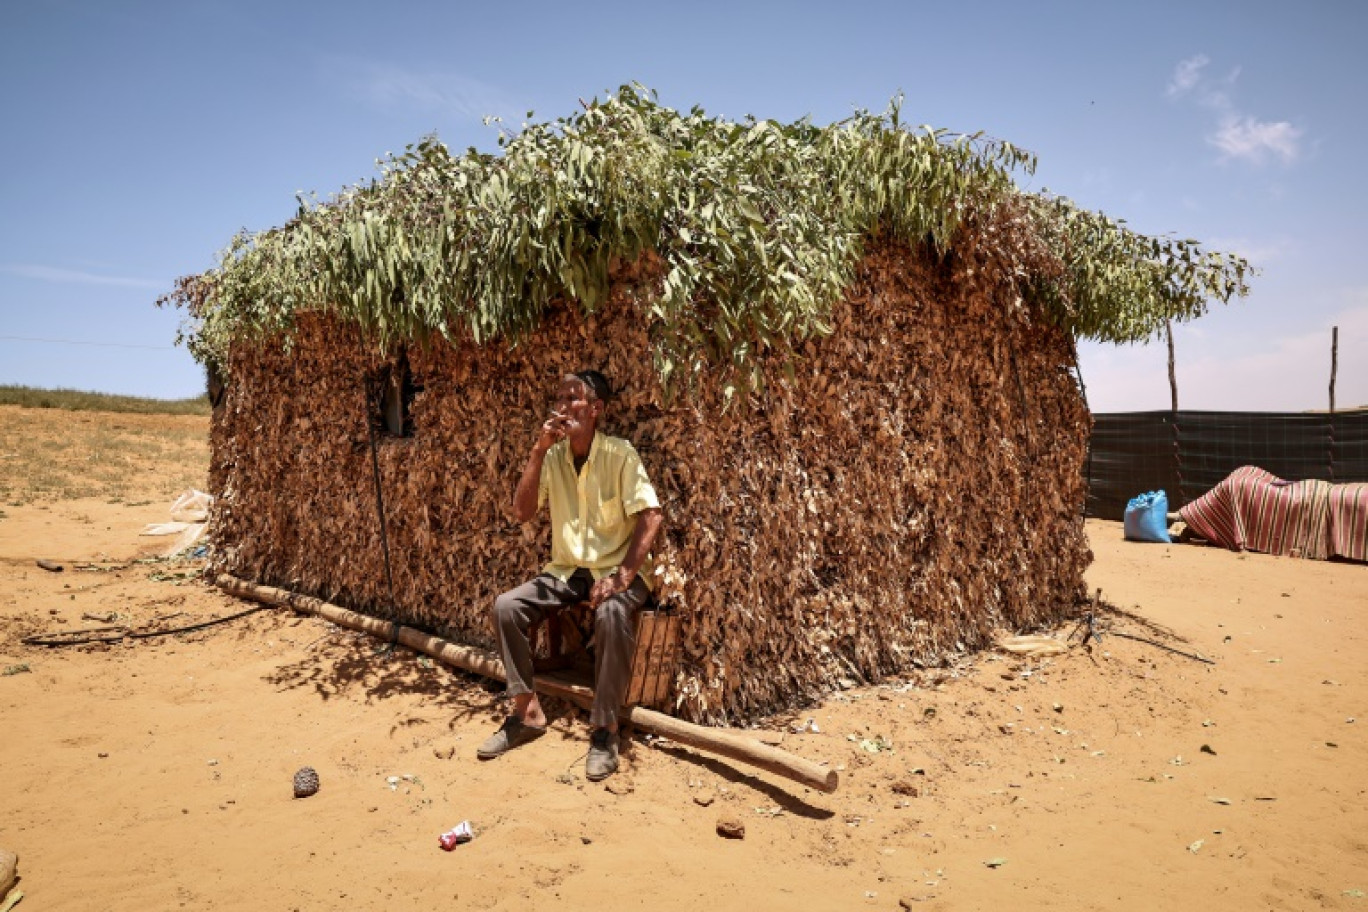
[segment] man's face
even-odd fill
[[[582,428],[593,428],[602,412],[604,403],[593,396],[583,381],[573,377],[563,378],[559,385],[554,410],[561,417],[566,433],[574,433]]]

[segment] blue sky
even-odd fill
[[[495,146],[482,114],[551,119],[627,81],[656,88],[665,104],[739,117],[842,119],[856,106],[879,109],[902,90],[905,120],[1007,139],[1038,154],[1041,168],[1026,186],[1053,190],[1150,233],[1172,233],[1245,254],[1262,270],[1249,297],[1175,331],[1180,405],[1188,409],[1295,410],[1326,407],[1331,326],[1341,327],[1337,406],[1368,405],[1368,186],[1362,163],[1367,146],[1368,3],[1018,3],[490,3],[92,2],[31,0],[6,11],[0,46],[0,382],[168,397],[195,395],[203,382],[189,354],[172,346],[179,315],[152,306],[178,275],[206,270],[236,229],[264,229],[289,219],[299,190],[328,194],[376,174],[375,159],[435,131],[452,149]],[[1099,412],[1169,407],[1163,343],[1130,347],[1084,346],[1082,367],[1092,407]]]

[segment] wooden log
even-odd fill
[[[462,646],[414,629],[381,620],[310,597],[279,588],[257,584],[222,573],[215,578],[215,585],[231,595],[322,617],[339,626],[391,640],[443,662],[495,680],[507,680],[501,660],[484,650]],[[700,726],[648,709],[633,707],[624,714],[624,720],[643,731],[747,764],[828,793],[836,791],[839,781],[837,771],[743,736]],[[540,693],[559,697],[588,710],[593,701],[593,690],[560,674],[537,675],[533,684]]]
[[[633,707],[626,714],[627,721],[641,729],[684,744],[724,756],[796,781],[823,792],[831,793],[837,789],[839,783],[838,772],[747,737],[734,735],[724,731],[703,728],[662,713],[640,707]]]

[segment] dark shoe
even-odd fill
[[[591,743],[586,762],[586,778],[590,781],[596,782],[604,779],[616,772],[618,768],[619,738],[618,734],[605,728],[600,728],[593,731],[591,738]]]
[[[515,716],[509,716],[499,730],[483,742],[477,749],[477,756],[483,760],[495,759],[509,750],[530,742],[545,734],[546,728],[527,725]]]

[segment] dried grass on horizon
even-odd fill
[[[62,388],[51,389],[14,385],[0,385],[0,405],[16,405],[29,408],[147,414],[192,415],[209,416],[210,406],[207,395],[184,399],[169,400],[126,396]]]
[[[208,461],[208,418],[200,415],[137,414],[106,411],[84,411],[55,415],[51,410],[0,404],[0,506],[96,497],[114,503],[170,498],[189,487],[204,488]]]

